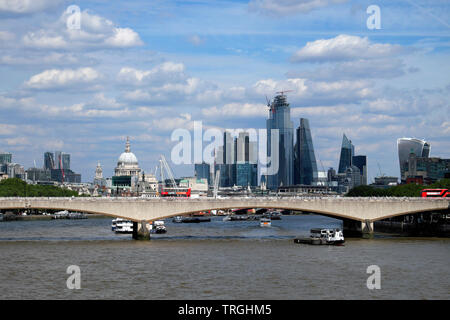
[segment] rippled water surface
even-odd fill
[[[307,215],[303,216],[283,216],[281,221],[272,221],[272,228],[260,228],[257,221],[239,222],[223,222],[221,217],[215,217],[211,223],[187,224],[175,224],[166,220],[168,234],[152,236],[151,241],[133,241],[130,235],[116,235],[110,230],[111,219],[106,219],[0,222],[0,299],[229,299],[358,299],[362,298],[389,299],[450,299],[450,239],[434,238],[400,238],[381,236],[371,239],[347,239],[344,247],[299,245],[293,242],[294,236],[307,235],[311,227],[341,227],[341,221],[321,216]],[[366,272],[368,265],[378,265],[381,269],[381,290],[368,290],[366,284],[368,276]],[[81,270],[81,290],[69,290],[66,286],[68,265],[78,265]]]

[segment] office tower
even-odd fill
[[[367,156],[363,155],[359,155],[357,156],[353,156],[352,159],[352,164],[358,168],[359,168],[361,177],[361,184],[363,185],[367,185]]]
[[[401,138],[397,140],[398,151],[400,170],[401,180],[406,180],[405,172],[408,171],[408,160],[411,152],[417,157],[421,157],[428,158],[430,154],[430,150],[431,148],[430,144],[423,140],[412,138]]]
[[[256,151],[256,143],[250,141],[249,132],[240,132],[238,136],[235,140],[235,148],[236,162],[234,166],[235,180],[237,186],[245,187],[252,186],[257,186],[257,174]]]
[[[271,166],[276,168],[278,165],[278,171],[275,173],[267,176],[267,187],[270,189],[276,189],[281,186],[288,186],[293,184],[294,169],[293,166],[293,124],[290,118],[290,107],[287,101],[286,95],[282,91],[280,95],[275,96],[274,101],[269,106],[269,119],[267,119],[267,150],[268,160],[271,156],[271,149],[273,142],[278,144],[274,147],[278,149],[278,159],[272,159]],[[271,136],[273,130],[278,130],[279,137],[278,141],[272,141]]]
[[[351,141],[347,138],[345,134],[343,136],[340,158],[339,164],[338,173],[345,173],[347,168],[352,166],[352,158],[354,154],[354,146]]]
[[[65,170],[70,170],[70,154],[63,153],[61,154],[62,158],[62,168]]]
[[[55,161],[54,165],[55,165],[54,169],[58,169],[61,170],[62,168],[62,151],[55,151],[54,155],[55,159]]]
[[[8,164],[12,162],[12,154],[10,153],[5,152],[1,152],[0,155],[0,166]]]
[[[51,152],[45,152],[44,155],[44,169],[49,169],[47,170],[56,169],[55,164],[54,154]]]
[[[194,165],[195,169],[195,175],[197,179],[207,179],[208,185],[209,186],[211,186],[211,179],[210,168],[210,164],[203,162],[202,163],[196,164]]]
[[[299,185],[312,185],[318,181],[318,174],[317,165],[313,145],[309,123],[308,119],[300,118],[300,125],[296,131],[296,141],[294,149],[294,184]]]

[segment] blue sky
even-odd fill
[[[319,168],[337,167],[343,132],[354,142],[357,154],[368,155],[369,180],[379,174],[378,163],[383,174],[399,176],[396,139],[402,137],[424,138],[431,143],[431,156],[450,158],[450,67],[449,60],[450,38],[450,4],[446,1],[257,0],[245,1],[128,1],[0,0],[0,150],[13,153],[13,160],[26,166],[43,166],[43,152],[58,150],[71,153],[73,170],[82,174],[83,181],[92,181],[97,161],[102,163],[105,176],[111,176],[119,155],[124,150],[126,135],[131,137],[131,148],[145,171],[153,171],[161,152],[170,158],[172,131],[178,128],[192,129],[193,121],[202,121],[205,128],[264,128],[267,115],[265,95],[271,97],[279,90],[293,90],[288,93],[294,127],[298,126],[300,117],[309,118]],[[381,12],[381,29],[369,30],[366,25],[368,5],[379,5]],[[70,15],[65,12],[69,5],[77,5],[81,10],[80,30],[67,30],[66,22]],[[177,176],[193,175],[192,165],[171,165]]]

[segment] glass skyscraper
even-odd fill
[[[347,138],[345,134],[343,136],[341,151],[339,164],[338,173],[345,173],[347,168],[352,166],[352,158],[354,155],[354,146],[351,141]]]
[[[295,154],[294,163],[294,184],[299,185],[311,185],[318,181],[318,174],[317,165],[313,145],[309,123],[308,119],[302,118],[300,120],[300,125],[296,131],[296,142],[294,150]]]
[[[197,179],[207,179],[208,185],[211,186],[211,179],[210,168],[210,164],[203,162],[200,164],[195,164],[195,175]]]
[[[44,155],[44,169],[48,169],[48,170],[57,168],[55,166],[55,161],[53,152],[45,152]]]
[[[357,156],[353,156],[352,159],[352,164],[359,169],[361,177],[361,184],[363,185],[367,185],[367,156],[363,155],[359,155]]]
[[[401,180],[406,180],[405,172],[408,171],[408,161],[410,153],[412,153],[417,157],[428,158],[430,153],[430,144],[423,140],[412,138],[401,138],[397,140],[399,160]]]
[[[276,189],[281,186],[288,186],[293,184],[294,169],[293,162],[293,124],[290,118],[290,107],[285,96],[282,92],[280,95],[275,96],[274,101],[270,104],[269,115],[269,119],[267,119],[267,151],[268,159],[270,159],[272,143],[277,143],[278,145],[273,147],[278,149],[278,155],[277,159],[272,159],[272,168],[274,165],[273,161],[276,161],[278,165],[278,171],[274,174],[267,176],[267,187],[270,189]],[[271,137],[271,133],[273,129],[278,129],[279,137],[278,141],[272,141]]]

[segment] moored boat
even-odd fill
[[[310,237],[299,238],[295,238],[293,242],[303,244],[322,245],[343,245],[345,241],[342,230],[338,229],[339,228],[334,229],[330,228],[315,228],[310,230]]]

